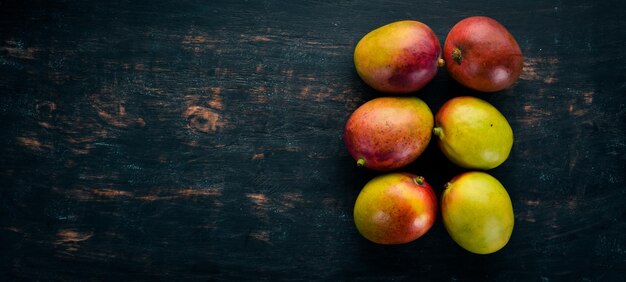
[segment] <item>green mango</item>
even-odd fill
[[[436,114],[433,132],[436,137],[438,146],[446,157],[454,163],[464,168],[486,170],[494,168],[503,163],[509,156],[513,143],[513,132],[507,120],[494,106],[483,100],[469,96],[464,96],[452,99],[445,103]]]
[[[446,230],[455,242],[468,251],[478,254],[488,254],[498,251],[507,244],[512,234],[514,223],[514,216],[512,204],[509,195],[501,183],[495,178],[484,172],[467,172],[457,176],[447,183],[441,199],[441,206],[443,222]]]

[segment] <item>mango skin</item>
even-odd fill
[[[445,156],[454,163],[465,168],[486,170],[494,168],[502,164],[508,157],[513,145],[513,131],[505,117],[492,105],[485,101],[474,97],[464,96],[454,98],[445,103],[436,114],[434,132],[437,137],[437,144]]]
[[[421,177],[408,173],[391,173],[374,178],[365,185],[357,198],[354,209],[354,218],[357,229],[366,239],[379,244],[401,244],[413,241],[425,234],[433,225],[437,216],[437,198],[431,186]]]
[[[379,91],[387,93],[401,94],[413,92],[422,88],[433,79],[437,72],[439,61],[441,57],[441,47],[438,39],[430,27],[418,21],[406,20],[391,23],[378,28],[365,35],[356,45],[354,53],[354,63],[358,74],[366,84]]]
[[[380,97],[367,102],[354,111],[347,122],[344,129],[344,140],[346,147],[353,158],[358,161],[357,164],[374,170],[387,171],[403,167],[409,164],[418,158],[426,148],[431,139],[434,122],[433,114],[427,104],[421,99],[414,97]]]
[[[459,83],[471,89],[486,92],[496,92],[510,87],[517,81],[523,70],[523,57],[520,47],[514,38],[504,26],[495,20],[487,17],[479,16],[462,19],[449,31],[444,44],[444,57],[448,73]]]
[[[514,215],[511,200],[506,190],[497,179],[484,172],[467,172],[456,177],[447,184],[442,196],[441,203],[442,217],[445,228],[454,241],[463,248],[473,253],[480,254],[488,254],[498,251],[508,243],[514,227]]]

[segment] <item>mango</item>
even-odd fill
[[[485,172],[467,172],[457,176],[447,183],[441,201],[442,218],[445,228],[454,241],[463,248],[473,253],[480,254],[488,254],[498,251],[506,245],[511,237],[514,225],[514,215],[511,200],[503,185],[495,178]]]
[[[422,88],[433,79],[443,62],[441,58],[441,47],[437,37],[430,27],[420,22],[411,20],[405,20],[387,24],[368,33],[359,41],[354,50],[354,63],[358,74],[366,84],[379,91],[387,93],[403,94],[413,92]]]
[[[378,176],[367,183],[359,194],[354,207],[354,219],[357,229],[366,239],[379,244],[399,244],[411,242],[425,234],[432,226],[436,218],[437,199],[433,190],[423,177],[408,173],[399,172]]]
[[[509,156],[513,143],[513,131],[507,120],[494,106],[483,100],[469,96],[454,98],[446,102],[439,110],[435,116],[435,125],[433,132],[436,137],[438,146],[446,157],[455,164],[465,168],[486,170],[494,168],[502,164]]]
[[[422,100],[416,97],[380,97],[367,102],[354,111],[346,123],[344,130],[344,144],[351,155],[356,161],[357,165],[380,171],[387,171],[400,168],[409,164],[418,158],[423,152],[431,140],[433,124],[433,115],[427,104]]]

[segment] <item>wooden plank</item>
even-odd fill
[[[313,280],[571,280],[618,281],[626,270],[624,163],[625,136],[624,32],[623,1],[575,1],[571,3],[536,1],[479,2],[355,1],[107,1],[1,1],[0,8],[0,269],[7,280]],[[342,129],[352,110],[380,94],[365,86],[353,69],[352,50],[360,38],[372,29],[395,20],[416,18],[432,27],[443,45],[447,31],[459,20],[470,15],[487,15],[501,21],[516,37],[526,58],[523,76],[513,88],[494,94],[476,93],[456,84],[442,69],[426,88],[413,94],[425,100],[434,112],[449,98],[469,94],[490,101],[507,117],[515,132],[515,143],[509,161],[491,171],[506,187],[513,201],[516,223],[512,239],[502,251],[488,256],[474,256],[453,243],[439,219],[429,233],[413,243],[399,246],[378,246],[364,240],[353,227],[352,208],[361,187],[378,173],[357,168],[343,146]],[[425,176],[440,196],[443,184],[459,172],[432,144],[418,160],[404,170]]]

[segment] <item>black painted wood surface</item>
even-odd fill
[[[10,1],[0,1],[0,265],[2,280],[252,280],[384,280],[621,281],[626,270],[625,109],[625,5],[619,1],[323,1]],[[394,20],[413,19],[429,24],[443,43],[448,30],[461,18],[483,14],[501,21],[517,39],[526,58],[523,76],[512,89],[492,94],[473,92],[458,85],[442,70],[426,88],[413,94],[425,100],[434,112],[452,96],[473,95],[491,102],[506,116],[514,129],[515,143],[509,160],[491,172],[509,191],[515,210],[515,228],[509,245],[493,255],[480,256],[464,251],[449,238],[439,218],[429,233],[413,243],[397,246],[377,246],[362,238],[353,226],[352,207],[361,187],[377,173],[357,168],[342,144],[342,128],[351,112],[364,102],[380,95],[366,86],[357,76],[352,61],[353,47],[366,32]],[[432,144],[421,158],[404,170],[425,176],[440,197],[443,184],[463,169],[451,165]]]

